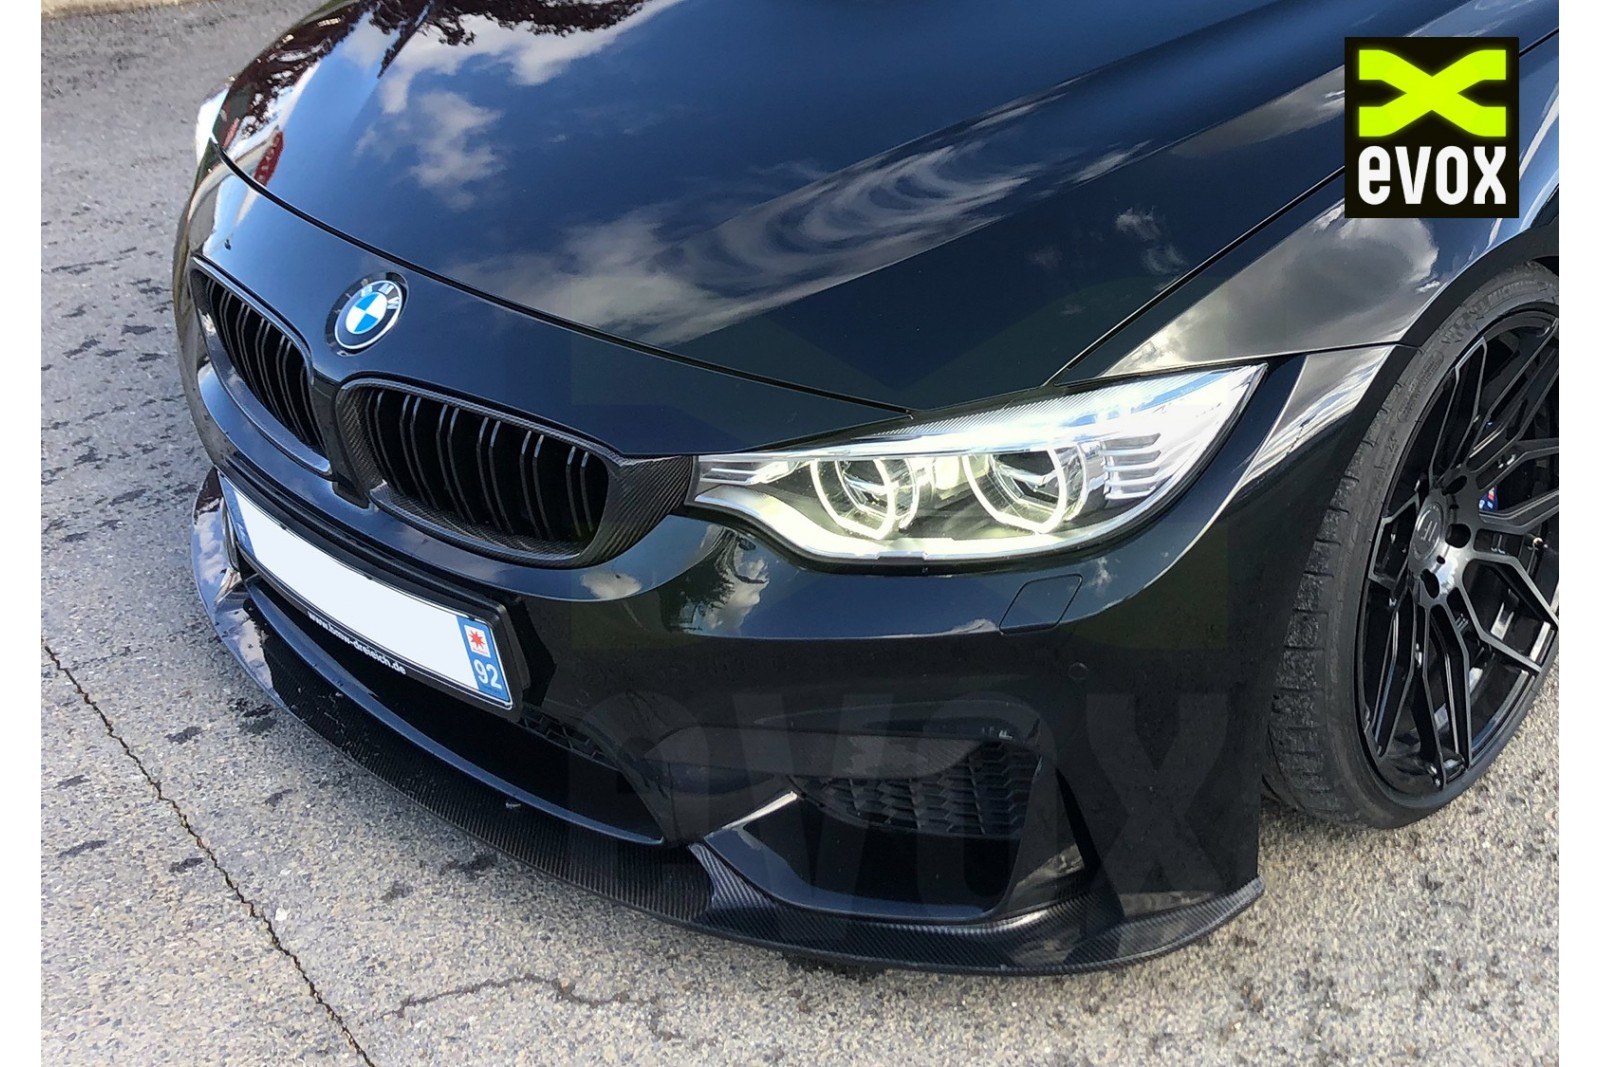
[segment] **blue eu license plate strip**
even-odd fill
[[[457,619],[461,632],[462,638],[478,691],[482,695],[501,702],[509,701],[509,695],[501,662],[492,630],[477,620],[458,614]]]

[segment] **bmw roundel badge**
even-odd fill
[[[398,281],[388,278],[382,278],[365,283],[351,292],[335,310],[332,328],[334,339],[341,348],[350,351],[364,349],[379,340],[396,322],[404,304],[404,291]]]

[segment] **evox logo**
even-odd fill
[[[1347,217],[1444,217],[1509,218],[1519,215],[1518,162],[1518,43],[1516,38],[1347,38],[1345,61],[1345,208]]]

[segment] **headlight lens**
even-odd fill
[[[211,139],[217,119],[230,87],[230,81],[218,87],[201,102],[198,109],[194,134],[195,159],[197,167],[204,157],[205,151]]]
[[[1093,390],[1022,402],[1005,408],[896,427],[843,443],[790,450],[701,457],[691,502],[744,515],[805,554],[835,560],[979,560],[1035,554],[1102,538],[1149,512],[1178,487],[1229,425],[1262,372],[1260,365],[1125,381]]]

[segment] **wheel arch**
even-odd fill
[[[1489,280],[1522,263],[1536,263],[1558,274],[1559,240],[1554,193],[1549,199],[1550,212],[1547,219],[1542,211],[1528,227],[1496,243],[1443,285],[1400,338],[1400,343],[1412,347],[1420,346],[1450,316]]]

